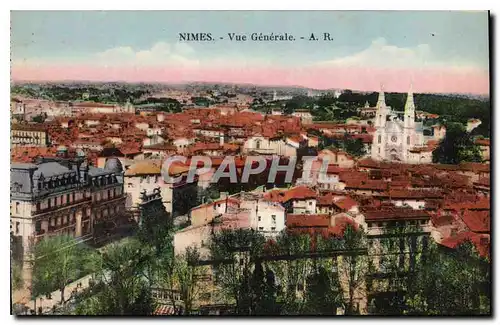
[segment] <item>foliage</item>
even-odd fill
[[[326,149],[330,148],[342,150],[355,157],[361,157],[365,155],[366,151],[363,143],[361,139],[354,139],[346,133],[342,139],[329,138],[322,136],[320,139],[320,149]]]
[[[82,315],[148,315],[152,313],[154,305],[152,301],[151,288],[142,273],[143,268],[148,261],[153,256],[152,252],[148,247],[144,247],[141,242],[133,238],[120,243],[114,243],[107,247],[106,251],[96,256],[95,265],[100,265],[100,269],[96,270],[96,276],[102,285],[97,287],[90,295],[81,298],[77,305],[76,313]]]
[[[490,305],[491,298],[490,289],[491,285],[490,278],[490,266],[488,262],[479,256],[471,242],[465,242],[452,252],[445,252],[434,247],[428,252],[425,262],[420,265],[416,273],[416,278],[412,286],[408,288],[408,298],[409,314],[430,315],[470,315],[491,314]]]
[[[33,122],[38,123],[42,123],[47,119],[47,115],[46,113],[42,113],[42,114],[34,116],[32,119]]]
[[[433,153],[433,162],[445,164],[458,164],[462,162],[481,162],[482,160],[480,148],[474,144],[473,140],[469,133],[467,133],[462,125],[457,123],[448,123],[445,138],[440,143],[438,148]]]
[[[215,282],[220,286],[221,290],[222,298],[235,303],[238,314],[252,314],[253,310],[251,299],[252,296],[251,291],[250,282],[253,265],[255,258],[261,255],[265,241],[263,236],[259,233],[253,230],[243,229],[235,230],[222,230],[213,234],[209,245],[211,257],[215,262],[214,269],[216,276]]]
[[[73,238],[69,236],[59,236],[55,237],[45,238],[37,244],[34,248],[33,277],[32,284],[32,294],[35,298],[40,295],[48,294],[56,290],[61,290],[61,302],[64,302],[64,290],[67,284],[77,279],[88,270],[88,260],[92,254],[88,248],[79,243]]]
[[[15,261],[11,261],[11,275],[12,289],[14,290],[18,290],[23,288],[24,282],[22,274],[22,264],[19,262]]]
[[[347,279],[347,300],[345,303],[346,308],[345,309],[346,314],[355,314],[359,313],[356,303],[356,299],[360,297],[361,293],[365,286],[365,279],[368,269],[368,257],[363,254],[346,254],[341,257],[341,262],[339,268],[340,277]],[[354,251],[359,249],[363,249],[367,247],[366,234],[363,229],[357,229],[351,225],[347,225],[344,231],[342,239],[343,248],[348,251]]]
[[[200,278],[204,273],[204,269],[196,266],[200,259],[200,255],[197,249],[189,247],[182,256],[178,256],[175,260],[174,275],[178,287],[180,292],[181,299],[184,303],[184,310],[185,314],[189,314],[193,307],[193,303],[198,298],[202,288],[200,284],[199,285]]]
[[[164,97],[149,97],[146,99],[135,102],[135,105],[140,106],[149,106],[153,107],[158,110],[166,112],[177,113],[182,111],[181,107],[181,103],[177,100],[172,98]]]
[[[321,264],[309,277],[308,276],[306,294],[306,302],[304,310],[304,314],[317,315],[336,315],[336,307],[340,305],[342,301],[342,295],[339,281],[338,274],[330,272]]]
[[[143,207],[141,213],[140,227],[137,233],[137,237],[141,242],[154,248],[157,256],[161,256],[163,252],[172,250],[173,230],[173,221],[171,215],[167,213],[162,203],[157,201],[156,204]]]

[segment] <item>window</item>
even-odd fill
[[[263,231],[265,229],[263,227],[259,227],[258,229],[259,231]]]
[[[309,206],[312,206],[313,202],[311,200],[309,203]]]
[[[258,216],[258,221],[261,221],[261,216]]]
[[[18,214],[19,212],[19,207],[20,203],[18,202],[16,202],[15,207],[15,213]]]
[[[407,144],[410,145],[410,136],[407,136]]]
[[[19,233],[20,222],[16,222],[16,234],[20,234]]]
[[[381,141],[381,135],[378,135],[378,142],[380,145]]]
[[[275,231],[276,229],[276,227],[271,227],[271,231]]]
[[[380,155],[381,151],[381,150],[382,149],[378,148],[378,152]]]
[[[276,223],[276,215],[272,215],[271,217],[274,224]]]

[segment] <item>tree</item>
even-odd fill
[[[216,284],[221,288],[220,292],[223,299],[236,304],[236,309],[238,314],[248,315],[252,313],[253,308],[251,298],[250,283],[254,261],[261,255],[265,241],[263,236],[253,230],[247,229],[225,230],[213,233],[210,243],[210,250],[211,258],[214,264],[215,280]]]
[[[293,315],[299,315],[303,313],[306,304],[305,295],[302,294],[306,287],[306,280],[314,262],[309,258],[302,257],[311,252],[312,244],[311,237],[307,234],[294,234],[284,230],[276,239],[276,249],[274,254],[289,257],[282,260],[273,261],[269,263],[279,281],[279,285],[277,285],[277,300],[281,307],[280,308],[282,314]]]
[[[75,239],[69,236],[58,236],[54,237],[45,238],[37,244],[34,248],[33,277],[32,286],[32,291],[35,297],[44,294],[49,294],[55,290],[60,290],[61,294],[61,303],[64,303],[64,292],[65,288],[71,281],[76,279],[86,271],[87,260],[89,255],[89,249],[76,241]]]
[[[271,269],[265,270],[261,260],[256,260],[254,270],[251,277],[250,290],[249,295],[251,295],[252,306],[251,315],[275,315],[279,314],[279,310],[276,299],[277,299],[277,292],[274,274]]]
[[[433,153],[433,162],[445,164],[458,164],[462,162],[481,162],[482,158],[480,148],[474,144],[473,140],[470,135],[460,123],[448,123],[446,127],[446,136],[440,143],[437,149]]]
[[[95,270],[98,280],[98,284],[90,290],[88,294],[79,298],[77,304],[76,313],[82,315],[148,315],[152,313],[154,306],[152,299],[151,288],[147,280],[143,274],[144,265],[155,256],[154,250],[149,247],[145,247],[141,242],[134,238],[130,238],[122,242],[110,244],[104,253],[95,256],[95,261],[94,265],[98,265],[99,269]]]
[[[194,301],[197,299],[201,291],[200,278],[204,273],[204,267],[199,267],[198,264],[200,259],[200,255],[197,249],[195,248],[188,247],[186,251],[182,256],[178,256],[175,260],[174,274],[180,293],[181,299],[184,303],[184,313],[189,315],[190,311],[192,310]]]
[[[346,307],[346,314],[358,314],[359,312],[356,302],[357,299],[366,294],[365,285],[365,279],[368,268],[368,259],[366,255],[354,253],[357,250],[367,248],[366,235],[363,229],[357,229],[351,225],[347,225],[343,233],[342,242],[343,249],[354,252],[352,253],[347,253],[341,257],[339,265],[339,272],[341,284],[347,293],[347,299],[345,303]]]
[[[490,276],[490,264],[478,254],[471,242],[465,241],[454,251],[443,251],[434,244],[426,255],[425,262],[417,269],[415,281],[408,291],[408,314],[429,315],[491,315],[490,304],[491,298],[490,289],[491,285]]]
[[[390,223],[384,229],[382,235],[371,239],[370,244],[370,255],[378,258],[378,265],[374,265],[374,258],[370,262],[370,273],[367,278],[370,289],[376,281],[376,290],[373,291],[372,305],[369,312],[373,314],[389,315],[400,314],[404,314],[406,310],[405,294],[414,284],[416,271],[425,260],[430,239],[428,234],[424,232],[420,226],[416,225]]]
[[[32,121],[38,123],[42,123],[46,120],[47,116],[47,114],[46,113],[42,113],[44,114],[37,115],[32,118]]]
[[[159,199],[158,201],[145,205],[141,208],[141,218],[139,227],[136,238],[144,244],[152,247],[159,258],[164,252],[173,252],[173,221],[171,216],[165,209],[162,202]]]
[[[11,261],[11,273],[12,289],[15,290],[19,290],[23,288],[24,282],[22,274],[22,267],[21,263],[15,261]]]
[[[305,313],[312,315],[336,315],[336,307],[342,302],[342,296],[337,275],[327,272],[324,266],[321,265],[308,277],[306,293],[306,300]]]

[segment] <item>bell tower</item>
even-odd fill
[[[374,126],[376,130],[372,142],[371,153],[372,159],[377,160],[381,160],[385,159],[385,149],[386,137],[385,130],[387,118],[389,111],[388,107],[386,106],[383,85],[381,85],[381,89],[379,93],[377,102],[376,106],[377,110],[375,118]]]
[[[413,88],[412,84],[410,84],[410,88],[408,93],[407,98],[404,109],[404,127],[407,128],[414,128],[415,126],[415,108],[413,92]]]
[[[410,83],[410,88],[408,92],[407,98],[404,109],[404,116],[403,141],[403,153],[405,162],[410,161],[410,149],[415,146],[416,139],[415,124],[415,107],[413,93],[413,87]]]

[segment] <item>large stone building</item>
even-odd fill
[[[432,163],[432,148],[426,147],[422,122],[415,122],[415,107],[412,89],[409,90],[404,110],[404,116],[402,120],[395,111],[386,105],[384,92],[380,91],[376,107],[377,111],[375,118],[374,125],[376,130],[373,138],[371,154],[373,159],[378,161],[385,160],[406,163]]]
[[[66,234],[84,241],[99,241],[99,237],[106,234],[111,229],[120,224],[125,215],[125,197],[123,191],[123,176],[118,164],[109,160],[104,169],[88,166],[84,159],[42,158],[35,163],[11,164],[11,234],[14,240],[14,250],[19,253],[16,259],[26,261],[33,246],[43,238]]]

